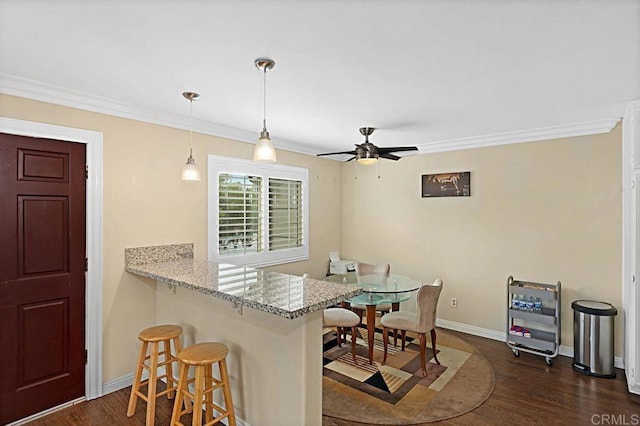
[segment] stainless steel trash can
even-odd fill
[[[576,300],[571,305],[574,311],[574,356],[573,369],[580,372],[597,377],[615,378],[614,361],[614,320],[617,313],[616,308],[609,303],[585,300]]]

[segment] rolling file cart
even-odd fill
[[[508,304],[507,327],[507,344],[515,356],[519,356],[521,351],[545,357],[546,364],[552,367],[554,358],[558,355],[560,343],[560,332],[561,282],[554,284],[546,284],[514,280],[511,275],[507,282],[507,300]]]

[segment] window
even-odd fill
[[[218,222],[218,252],[220,256],[244,255],[250,253],[260,253],[263,248],[261,231],[262,207],[262,177],[227,173],[218,173],[218,210],[217,214]]]
[[[308,259],[308,169],[288,166],[256,163],[252,161],[209,155],[208,160],[208,193],[209,257],[212,261],[248,266],[264,266]]]
[[[278,250],[299,247],[303,246],[303,232],[302,228],[303,224],[302,217],[303,212],[302,195],[302,181],[298,180],[291,180],[275,178],[269,178],[268,188],[269,206],[269,247],[273,250]]]

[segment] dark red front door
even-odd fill
[[[84,396],[85,303],[85,144],[74,143],[0,134],[0,424],[5,424],[77,398]]]

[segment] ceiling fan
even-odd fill
[[[408,151],[416,151],[419,149],[415,146],[399,147],[387,147],[381,148],[369,142],[368,138],[376,128],[368,127],[363,127],[358,130],[365,138],[365,142],[361,144],[356,144],[355,150],[349,151],[326,153],[316,155],[318,156],[322,156],[344,154],[350,154],[354,156],[347,160],[348,161],[356,160],[361,164],[371,164],[376,162],[379,157],[396,161],[402,157],[392,154],[393,152]]]

